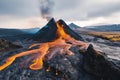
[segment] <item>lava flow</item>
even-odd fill
[[[56,22],[57,27],[57,31],[58,37],[57,39],[51,42],[42,43],[34,44],[29,47],[30,48],[37,46],[39,47],[36,49],[31,50],[19,53],[10,57],[7,60],[6,58],[6,63],[4,63],[4,64],[0,66],[0,71],[4,69],[10,65],[14,62],[16,58],[32,54],[32,55],[33,56],[26,60],[32,61],[32,64],[28,67],[33,70],[38,70],[43,68],[43,60],[49,60],[54,57],[58,54],[69,55],[73,55],[73,53],[69,50],[71,47],[72,46],[80,46],[78,47],[82,48],[86,49],[87,48],[87,44],[85,42],[79,41],[73,38],[68,34],[64,31],[63,26],[64,25],[60,25],[59,22]]]

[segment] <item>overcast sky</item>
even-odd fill
[[[96,25],[103,24],[115,24],[115,23],[119,24],[120,22],[120,0],[52,0],[54,3],[52,9],[52,15],[56,20],[61,19],[62,19],[68,22],[68,23],[73,22],[79,25],[80,26]],[[41,4],[40,4],[39,0],[0,0],[0,28],[27,28],[40,27],[46,24],[47,22],[46,20],[42,19],[40,14],[40,10],[39,8]]]

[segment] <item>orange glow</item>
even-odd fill
[[[5,65],[4,63],[1,67],[0,65],[0,72],[2,70],[11,64],[12,64],[15,59],[14,57],[11,57],[7,59]]]
[[[45,55],[46,55],[49,48],[48,44],[47,43],[42,45],[41,46],[39,50],[40,54],[41,53],[34,61],[33,59],[33,64],[30,65],[30,69],[35,70],[42,69],[43,65],[43,59]]]
[[[56,76],[58,76],[58,70],[56,68]]]
[[[58,27],[57,32],[58,32],[59,38],[67,37],[68,36],[65,32],[63,28],[63,26],[59,25],[58,21],[56,24],[57,24],[57,29]]]
[[[55,56],[55,55],[59,53],[60,54],[74,55],[73,54],[69,49],[72,47],[70,46],[79,46],[83,48],[87,48],[87,44],[85,42],[79,41],[76,40],[69,35],[65,32],[63,26],[61,25],[57,22],[56,25],[57,23],[57,29],[58,27],[57,31],[58,35],[58,39],[54,40],[56,41],[43,43],[34,44],[29,47],[30,48],[37,46],[39,46],[39,48],[37,49],[27,51],[19,53],[13,56],[8,58],[3,65],[0,66],[0,71],[12,64],[15,60],[16,58],[31,54],[34,55],[36,55],[33,60],[32,62],[33,62],[29,67],[31,68],[29,69],[35,70],[39,70],[43,68],[43,59],[44,61],[46,56],[48,61],[49,60]],[[56,75],[58,75],[58,71],[56,71]],[[67,43],[65,42],[69,42],[72,44]]]
[[[58,74],[58,63],[56,66],[56,74],[55,72],[56,76],[58,76],[59,72]]]
[[[49,72],[51,68],[50,65],[46,70],[46,72]]]
[[[63,28],[63,25],[60,25],[58,21],[56,24],[58,29],[57,28],[57,32],[59,36],[59,38],[63,39],[67,39],[67,40],[71,38],[68,34],[66,34]]]

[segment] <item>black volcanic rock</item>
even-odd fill
[[[57,26],[55,20],[52,18],[47,24],[46,26],[45,26],[36,33],[32,38],[33,40],[46,42],[47,41],[51,41],[57,38],[58,37],[57,34]],[[69,26],[62,20],[57,21],[63,26],[65,32],[71,36],[72,37],[78,40],[84,41],[83,40],[81,36],[80,36],[71,29],[70,30]]]
[[[120,73],[119,69],[112,64],[112,62],[108,61],[104,53],[97,51],[96,51],[92,45],[89,45],[89,46],[86,52],[82,50],[78,51],[77,47],[73,47],[72,46],[71,51],[75,53],[75,54],[71,56],[63,55],[60,54],[48,61],[46,61],[45,60],[43,69],[35,71],[33,70],[28,69],[28,64],[25,68],[24,65],[21,65],[20,62],[23,61],[28,58],[28,56],[21,58],[20,58],[17,60],[10,66],[4,70],[0,72],[0,80],[19,80],[25,80],[23,79],[30,80],[120,80]],[[50,67],[50,71],[48,72],[45,70],[49,67]],[[3,61],[2,56],[0,59],[2,63]],[[58,71],[58,75],[56,75],[56,70]],[[14,54],[16,52],[11,52],[11,54]]]
[[[93,75],[97,76],[97,77],[102,79],[105,80],[120,80],[120,69],[117,68],[112,62],[108,61],[104,53],[100,52],[95,50],[91,44],[90,44],[87,50],[83,55],[84,55],[83,62],[83,67],[85,71]]]
[[[43,41],[47,41],[54,40],[55,39],[57,34],[56,35],[57,31],[57,27],[54,19],[52,18],[47,24],[46,26],[45,26],[36,33],[32,38],[33,39],[37,41],[40,41],[38,40]]]
[[[14,44],[13,43],[9,41],[4,39],[0,39],[0,53],[2,51],[6,51],[10,49],[19,48],[21,48],[23,46]]]

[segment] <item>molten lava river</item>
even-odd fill
[[[6,59],[6,62],[2,65],[0,67],[0,71],[4,69],[10,65],[14,62],[16,58],[32,54],[33,55],[31,59],[31,57],[27,60],[31,60],[32,62],[32,63],[29,67],[30,69],[35,70],[39,70],[43,68],[43,60],[50,60],[50,59],[58,54],[67,55],[74,55],[74,53],[73,53],[69,50],[71,47],[72,46],[80,46],[80,48],[82,48],[86,49],[88,45],[84,42],[76,40],[69,35],[64,31],[63,26],[58,23],[60,22],[56,22],[57,26],[57,32],[59,37],[55,40],[51,42],[42,43],[34,44],[29,47],[30,48],[37,46],[39,47],[36,49],[31,50],[19,53],[10,57]],[[47,55],[47,59],[45,59],[46,57]]]

